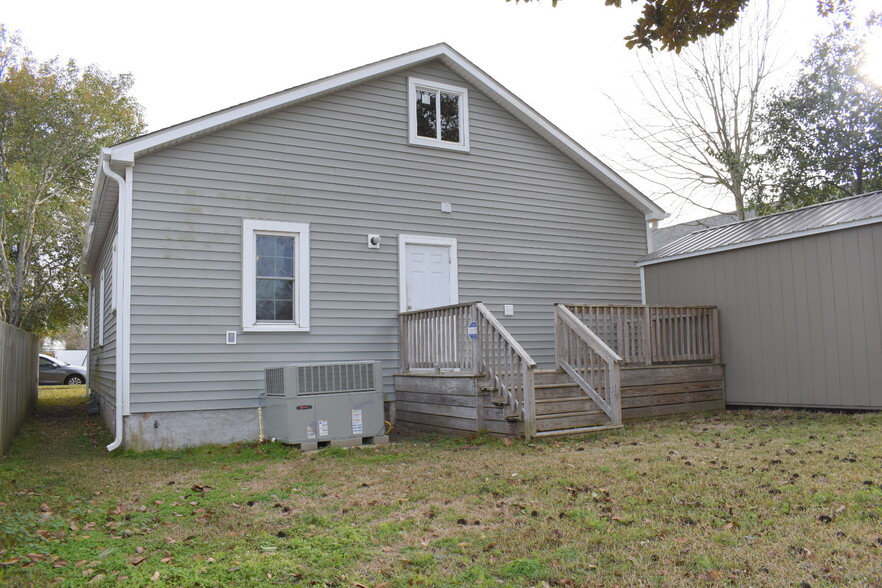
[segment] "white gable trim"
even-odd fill
[[[717,247],[713,248],[654,259],[635,263],[641,270],[645,266],[712,254],[755,246],[784,241],[809,236],[864,226],[882,222],[882,217],[872,217],[839,224],[813,228],[801,231]]]

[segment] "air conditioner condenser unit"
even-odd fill
[[[377,361],[356,362],[298,363],[265,369],[266,399],[264,406],[264,424],[266,436],[288,444],[299,444],[303,450],[315,449],[324,443],[345,446],[367,443],[387,443],[383,406],[382,363]]]

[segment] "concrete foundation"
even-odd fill
[[[124,417],[124,448],[139,451],[162,449],[172,450],[210,444],[223,445],[240,442],[258,442],[259,436],[258,409],[231,409],[227,410],[213,410],[143,413]],[[100,417],[109,431],[115,433],[115,419],[114,406],[111,400],[99,395]],[[395,422],[395,403],[387,401],[384,405],[386,419],[390,422]],[[381,444],[389,440],[377,437],[365,443],[372,444]],[[353,445],[363,445],[362,439],[352,440]],[[344,441],[334,443],[343,447]]]
[[[127,416],[124,423],[124,448],[139,451],[159,449],[176,449],[211,444],[224,445],[239,442],[255,442],[259,439],[258,409],[219,410],[144,413]]]
[[[115,421],[114,404],[110,399],[98,393],[95,393],[99,404],[99,417],[105,426],[111,433],[115,433]]]

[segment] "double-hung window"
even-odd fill
[[[463,151],[469,151],[468,132],[468,98],[467,89],[409,77],[408,84],[409,110],[409,141],[413,144],[444,148]]]
[[[309,224],[251,219],[243,221],[243,329],[257,331],[309,331]]]

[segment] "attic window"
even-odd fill
[[[468,98],[467,89],[409,77],[408,83],[409,111],[409,139],[411,144],[444,148],[453,150],[468,151]]]

